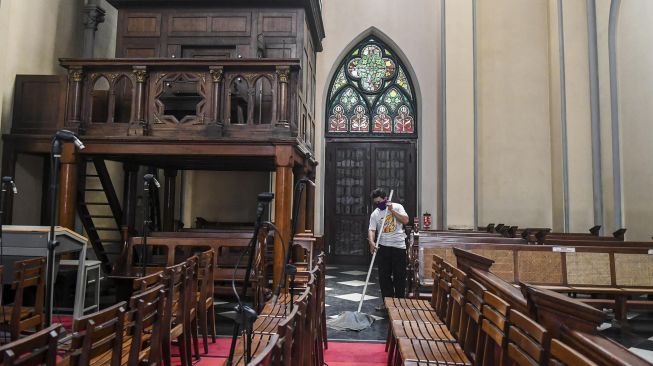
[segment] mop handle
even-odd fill
[[[357,312],[361,312],[362,306],[366,292],[369,280],[374,263],[376,255],[378,251],[379,244],[381,235],[382,235],[385,224],[387,217],[388,207],[384,211],[384,219],[381,226],[381,229],[377,237],[375,245],[375,250],[368,271],[366,279],[361,298],[359,304]],[[393,190],[391,190],[388,198],[388,202],[391,202],[393,194]]]

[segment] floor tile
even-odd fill
[[[335,276],[327,275],[325,275],[324,278],[327,279],[331,279],[336,278]]]
[[[356,287],[364,286],[366,282],[362,281],[356,280],[352,280],[350,281],[336,282],[339,284]],[[373,285],[376,283],[369,283],[369,285]]]
[[[353,270],[351,271],[339,272],[343,274],[356,276],[365,275],[368,273],[366,272],[357,270]]]
[[[338,298],[355,302],[359,302],[361,299],[361,295],[363,294],[357,293],[351,293],[347,294],[333,296]],[[371,300],[379,298],[375,296],[365,295],[364,301]]]
[[[649,362],[653,363],[653,351],[647,350],[642,349],[634,347],[630,347],[629,350],[634,353],[643,358]]]

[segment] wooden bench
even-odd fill
[[[525,282],[536,284],[553,291],[574,294],[588,294],[595,298],[580,299],[595,307],[614,307],[616,319],[623,325],[627,325],[626,310],[629,306],[644,308],[653,307],[653,301],[646,299],[632,299],[631,297],[642,295],[653,295],[653,249],[641,248],[594,247],[590,246],[566,247],[550,246],[482,244],[455,244],[438,242],[425,244],[421,242],[420,251],[420,263],[423,263],[424,276],[432,276],[425,270],[430,267],[433,254],[438,255],[448,262],[455,263],[454,247],[464,249],[493,260],[491,272],[507,282],[514,284]]]
[[[562,357],[569,359],[579,356],[578,360],[590,360],[590,365],[648,365],[650,364],[617,343],[599,334],[597,328],[607,317],[604,313],[574,299],[559,294],[539,286],[521,282],[519,289],[489,271],[494,262],[490,259],[465,250],[454,249],[458,267],[466,272],[469,279],[476,281],[507,303],[510,307],[510,311],[514,310],[528,317],[545,329],[550,337],[564,343],[568,348],[561,350],[557,344],[554,355],[558,360]],[[531,339],[540,339],[544,341],[544,336],[540,327],[531,331],[520,322],[521,326],[517,325],[521,331],[526,331]],[[509,324],[508,332],[515,322],[508,317]],[[576,353],[571,355],[567,352],[570,348]]]
[[[238,283],[242,286],[247,270],[247,264],[248,256],[240,256],[249,245],[252,235],[252,231],[230,230],[218,232],[158,232],[147,238],[147,246],[152,255],[148,254],[148,273],[182,262],[193,254],[213,249],[216,254],[216,259],[214,273],[214,294],[225,295],[232,295],[231,283],[236,262],[240,260],[235,279],[239,290]],[[120,282],[123,279],[133,281],[140,272],[140,247],[142,243],[142,237],[135,237],[130,239],[124,250],[120,260],[112,273],[109,277]],[[250,276],[251,287],[254,291],[255,304],[262,304],[264,300],[265,259],[266,243],[268,234],[268,230],[260,230],[253,270]]]

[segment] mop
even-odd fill
[[[359,303],[357,311],[347,311],[343,312],[334,318],[327,320],[327,326],[336,330],[346,330],[361,331],[371,326],[374,321],[373,317],[367,314],[361,312],[361,311],[373,266],[378,249],[380,240],[387,219],[388,207],[383,211],[384,219],[379,233],[376,240],[374,251],[363,290]],[[392,189],[387,202],[391,202],[393,194]]]

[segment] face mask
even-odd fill
[[[386,209],[386,205],[387,201],[385,199],[384,201],[378,202],[376,205],[377,208],[382,211]]]

